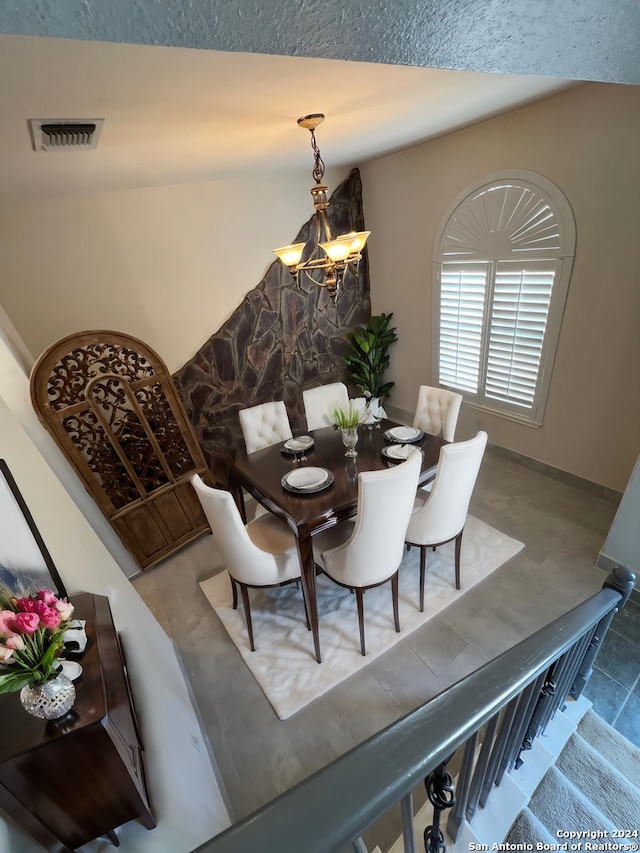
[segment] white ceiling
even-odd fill
[[[2,128],[0,167],[0,196],[10,199],[95,192],[237,177],[285,169],[311,169],[313,162],[308,132],[295,126],[298,116],[323,111],[328,117],[315,134],[327,167],[352,166],[554,94],[576,82],[566,80],[280,56],[18,36],[0,35],[0,120]],[[105,119],[97,150],[34,153],[26,120],[31,119]]]

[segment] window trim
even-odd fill
[[[569,202],[559,187],[543,175],[530,170],[514,169],[494,172],[469,185],[451,202],[441,220],[435,236],[432,267],[432,360],[434,384],[439,384],[441,282],[440,269],[443,262],[470,263],[475,262],[495,265],[496,260],[515,261],[515,257],[494,256],[489,257],[443,254],[443,243],[454,215],[479,194],[506,181],[514,181],[543,196],[555,216],[560,240],[560,250],[532,254],[531,260],[553,260],[559,267],[557,280],[554,284],[548,313],[544,347],[542,351],[537,382],[538,388],[532,409],[522,413],[515,410],[512,404],[495,404],[452,386],[443,385],[463,394],[465,404],[476,409],[535,428],[542,426],[559,340],[575,253],[576,237],[575,218]]]

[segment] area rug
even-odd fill
[[[428,554],[424,613],[419,613],[419,548],[406,552],[400,569],[399,602],[401,634],[394,631],[390,584],[367,590],[364,597],[367,654],[364,658],[360,653],[356,600],[354,595],[323,576],[318,576],[318,605],[322,664],[315,661],[311,634],[306,627],[301,588],[295,585],[250,591],[250,596],[256,652],[250,651],[242,605],[233,611],[230,581],[226,570],[200,583],[202,590],[279,717],[287,718],[369,663],[451,604],[521,550],[525,546],[470,515],[466,523],[461,556],[462,590],[456,591],[454,583],[454,542],[449,543]]]

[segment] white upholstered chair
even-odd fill
[[[333,425],[333,412],[336,407],[346,410],[350,407],[347,386],[341,382],[336,382],[309,389],[303,391],[303,400],[308,430],[314,430]]]
[[[246,450],[248,454],[293,437],[284,401],[272,401],[252,407],[239,410],[239,419],[245,442]]]
[[[460,589],[460,558],[462,538],[469,505],[487,442],[487,432],[481,431],[471,440],[446,445],[441,448],[436,475],[430,493],[419,489],[406,533],[406,543],[420,547],[420,612],[424,610],[424,589],[426,566],[426,551],[430,546],[434,551],[437,546],[455,539],[455,579],[456,589]]]
[[[423,432],[442,437],[448,441],[454,441],[456,425],[463,397],[459,394],[442,388],[423,385],[419,389],[418,399],[414,418],[413,426],[422,430]]]
[[[315,535],[312,540],[316,563],[335,583],[355,591],[358,613],[361,653],[366,654],[365,642],[363,594],[365,590],[391,580],[395,631],[400,632],[398,605],[398,571],[403,555],[407,526],[414,502],[422,460],[422,452],[417,448],[405,461],[392,468],[360,473],[358,477],[358,502],[356,520],[344,522],[329,530]]]
[[[295,538],[284,522],[271,513],[264,514],[245,525],[229,491],[208,487],[196,473],[190,480],[195,490],[222,556],[224,564],[231,579],[233,594],[233,609],[237,608],[238,602],[237,587],[240,588],[251,650],[255,651],[248,588],[276,586],[299,579],[301,574],[300,564]]]

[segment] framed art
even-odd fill
[[[51,589],[59,597],[66,597],[67,593],[53,561],[37,528],[32,516],[4,459],[0,459],[0,597],[20,597],[34,593],[43,588]]]

